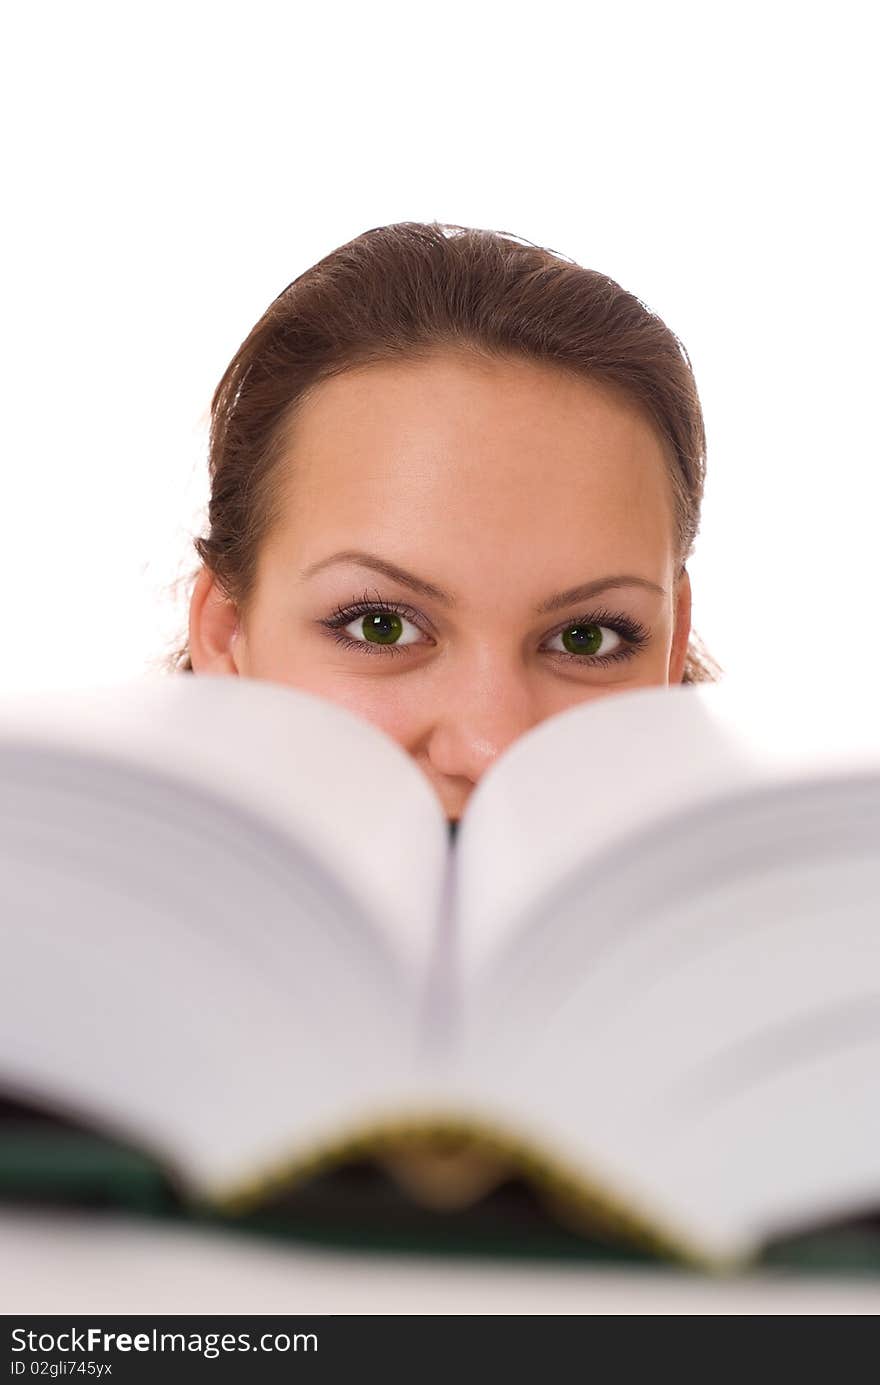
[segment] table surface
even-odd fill
[[[14,1211],[0,1212],[0,1313],[43,1314],[380,1314],[779,1315],[880,1314],[880,1279],[803,1276],[771,1272],[721,1279],[656,1269],[591,1267],[580,1264],[539,1265],[481,1260],[454,1261],[415,1255],[361,1252],[248,1240],[219,1231],[146,1224],[124,1216]]]

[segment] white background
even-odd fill
[[[109,681],[146,670],[186,628],[186,593],[169,585],[192,568],[207,495],[206,424],[211,393],[230,357],[275,294],[319,257],[368,228],[396,220],[443,220],[513,232],[610,274],[662,316],[688,348],[704,405],[709,445],[708,493],[692,571],[695,627],[731,676],[877,681],[878,348],[877,77],[870,4],[545,3],[339,4],[20,5],[6,22],[0,70],[4,138],[2,524],[3,635],[0,644],[0,689]]]

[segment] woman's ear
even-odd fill
[[[189,652],[194,673],[228,674],[235,676],[241,674],[241,651],[236,651],[236,643],[239,632],[238,614],[234,605],[220,588],[213,573],[204,565],[196,580],[190,600],[189,623]]]
[[[681,683],[684,672],[691,629],[691,585],[686,568],[682,568],[675,595],[674,625],[668,672],[668,683]]]

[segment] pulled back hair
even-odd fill
[[[404,222],[370,229],[330,253],[295,279],[272,302],[236,352],[213,394],[209,435],[209,533],[193,540],[200,562],[188,578],[191,585],[205,565],[245,623],[255,590],[258,555],[280,515],[286,440],[296,410],[316,385],[349,369],[394,360],[418,360],[446,347],[492,360],[514,357],[539,362],[614,388],[646,412],[664,442],[675,505],[679,564],[687,562],[698,530],[705,475],[705,430],[695,379],[685,347],[659,317],[609,277],[511,234],[441,223]],[[695,634],[691,636],[683,676],[684,683],[715,681],[720,671]],[[187,638],[160,665],[168,672],[193,672]]]

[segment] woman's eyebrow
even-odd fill
[[[432,598],[450,607],[455,605],[455,599],[452,595],[397,566],[379,557],[360,550],[345,550],[318,561],[300,572],[299,576],[305,580],[329,565],[343,562],[355,564],[372,569],[424,596]]]
[[[453,595],[386,560],[362,550],[344,550],[320,560],[300,572],[300,578],[307,579],[330,564],[351,563],[374,570],[424,596],[435,600],[449,607],[457,605]],[[654,582],[638,576],[624,574],[599,578],[552,595],[535,608],[535,614],[546,614],[581,600],[585,600],[605,590],[627,586],[637,586],[666,596],[666,589]]]

